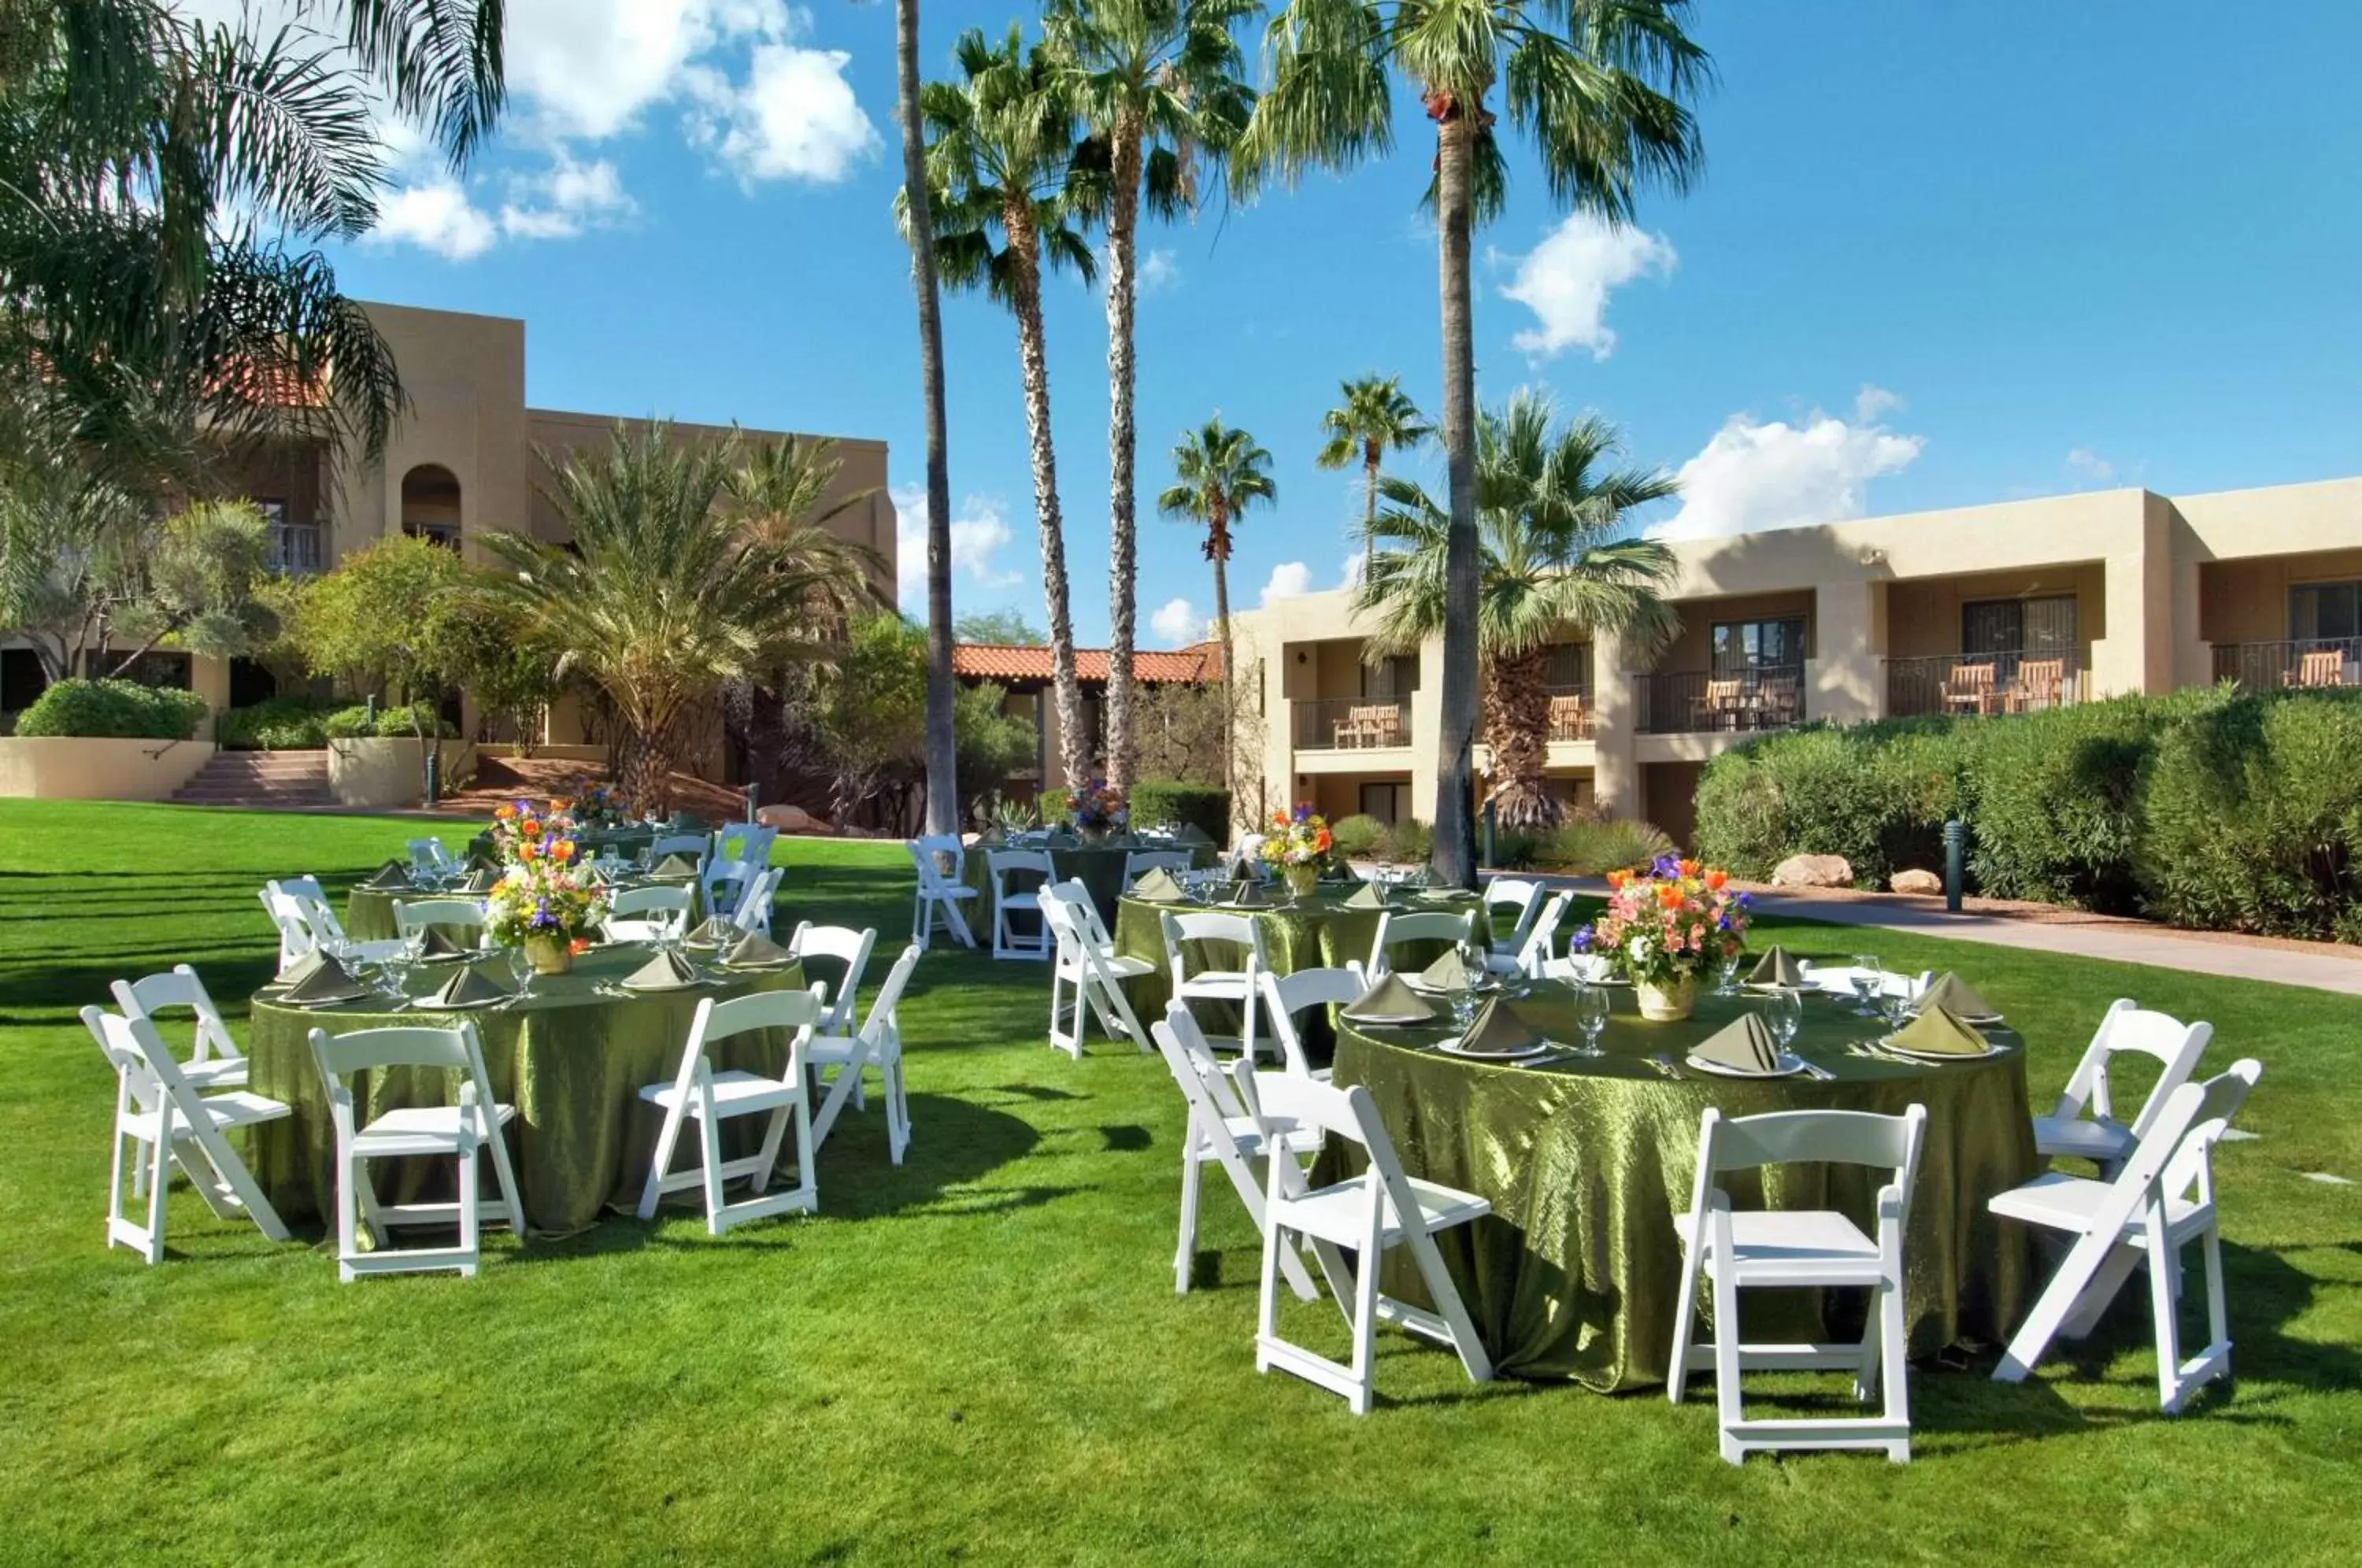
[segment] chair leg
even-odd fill
[[[1189,1289],[1198,1226],[1201,1165],[1197,1156],[1198,1130],[1192,1125],[1187,1128],[1187,1143],[1183,1153],[1178,1237],[1175,1260],[1175,1294],[1187,1294]]]
[[[165,1241],[170,1165],[169,1116],[152,1147],[152,1169],[149,1174],[147,1195],[148,1213],[145,1261],[152,1265],[162,1262]]]
[[[337,1152],[338,1255],[340,1282],[350,1283],[356,1278],[352,1264],[358,1253],[358,1187],[363,1176],[359,1162],[341,1146]]]
[[[1888,1443],[1887,1457],[1894,1463],[1907,1463],[1911,1455],[1908,1430],[1909,1414],[1907,1386],[1908,1353],[1903,1282],[1899,1275],[1881,1286],[1878,1306],[1885,1418],[1906,1434]]]
[[[1379,1301],[1379,1278],[1384,1256],[1375,1217],[1355,1263],[1355,1288],[1352,1301],[1352,1374],[1355,1386],[1348,1396],[1349,1408],[1356,1415],[1368,1414],[1374,1401],[1374,1369],[1375,1329]]]
[[[709,1235],[720,1236],[729,1228],[723,1210],[725,1207],[716,1119],[709,1114],[697,1118],[702,1165],[702,1184],[706,1203]]]
[[[637,1217],[643,1220],[654,1218],[661,1198],[665,1178],[669,1173],[681,1122],[681,1108],[677,1105],[668,1108],[637,1210]]]
[[[480,1247],[478,1203],[478,1151],[474,1143],[463,1143],[458,1157],[459,1249],[463,1255],[457,1269],[461,1278],[474,1278]]]
[[[1743,1420],[1741,1391],[1740,1338],[1737,1288],[1727,1264],[1713,1272],[1715,1371],[1717,1420],[1721,1457],[1732,1464],[1741,1463],[1745,1452],[1733,1431]]]
[[[2187,1391],[2182,1380],[2180,1345],[2178,1318],[2178,1252],[2163,1233],[2162,1224],[2154,1219],[2148,1228],[2148,1267],[2161,1409],[2168,1414],[2179,1413]]]
[[[1695,1303],[1699,1265],[1698,1248],[1685,1246],[1680,1278],[1680,1291],[1667,1378],[1668,1402],[1680,1403],[1684,1396],[1690,1349],[1694,1336]]]

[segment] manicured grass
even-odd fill
[[[937,950],[903,1010],[916,1143],[904,1168],[887,1164],[879,1114],[849,1115],[820,1159],[823,1214],[709,1238],[685,1211],[652,1225],[613,1217],[581,1238],[518,1246],[497,1232],[479,1279],[414,1276],[339,1286],[327,1251],[271,1243],[175,1193],[169,1261],[154,1270],[101,1244],[111,1077],[73,1015],[117,977],[193,961],[223,999],[242,998],[269,973],[271,944],[252,889],[268,875],[351,878],[399,847],[414,823],[12,801],[0,808],[0,1560],[36,1562],[173,1556],[315,1560],[1021,1562],[2128,1561],[2350,1561],[2362,1398],[2362,1188],[2316,1184],[2308,1171],[2362,1178],[2362,1002],[2324,994],[1891,935],[1875,945],[1894,965],[1957,966],[2024,1029],[2037,1095],[2056,1092],[2104,1002],[2121,994],[2217,1025],[2209,1066],[2255,1054],[2267,1068],[2245,1123],[2262,1136],[2220,1155],[2238,1380],[2177,1420],[2159,1417],[2141,1302],[2021,1387],[1989,1382],[1990,1355],[1913,1372],[1917,1459],[1905,1470],[1860,1455],[1718,1461],[1710,1398],[1602,1397],[1564,1386],[1468,1386],[1451,1357],[1394,1333],[1380,1338],[1380,1409],[1363,1420],[1303,1383],[1253,1372],[1253,1238],[1226,1186],[1209,1184],[1199,1290],[1170,1289],[1181,1102],[1158,1062],[1103,1044],[1078,1065],[1043,1043],[1044,971]],[[909,870],[898,845],[787,843],[786,912],[907,931]],[[1777,934],[1809,955],[1854,950],[1860,933],[1787,922]],[[1834,1380],[1772,1384],[1827,1396]]]

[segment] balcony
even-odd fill
[[[1550,702],[1546,739],[1550,742],[1581,742],[1594,739],[1596,713],[1591,687],[1586,683],[1552,685],[1550,689]]]
[[[2213,650],[2213,675],[2216,681],[2230,680],[2251,691],[2290,688],[2362,685],[2362,638],[2316,638],[2301,640],[2217,645]]]
[[[1786,728],[1804,719],[1804,666],[1797,664],[1760,667],[1723,672],[1694,671],[1647,674],[1635,677],[1639,733],[1646,734],[1748,733]]]
[[[1407,699],[1363,698],[1296,700],[1291,702],[1293,746],[1298,751],[1336,751],[1406,747],[1411,745],[1410,708]]]
[[[270,529],[268,569],[281,575],[311,575],[323,570],[326,528],[319,523],[300,524],[274,523]]]
[[[1887,717],[1935,715],[1980,716],[2019,713],[2071,704],[2089,700],[2088,674],[2078,653],[2054,649],[1948,654],[1883,660]]]

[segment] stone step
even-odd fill
[[[172,803],[215,806],[244,806],[269,809],[296,809],[330,805],[326,751],[261,752],[218,752],[171,796]]]

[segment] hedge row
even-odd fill
[[[208,708],[203,697],[187,690],[150,687],[124,679],[73,678],[51,682],[17,718],[14,734],[28,737],[89,737],[185,740],[193,738]]]
[[[1894,870],[1940,867],[1942,824],[1955,815],[1970,825],[1970,877],[1986,894],[2159,917],[2193,926],[2347,939],[2362,929],[2362,691],[2303,690],[2240,697],[2223,688],[2123,698],[2005,719],[1931,718],[1840,727],[1812,725],[1760,739],[1716,758],[1704,772],[1696,799],[1699,854],[1746,877],[1763,878],[1789,854],[1841,854],[1863,887],[1882,887]]]
[[[1197,824],[1216,845],[1228,845],[1232,842],[1230,794],[1220,788],[1181,781],[1147,779],[1137,781],[1129,791],[1128,805],[1131,822],[1139,826]]]

